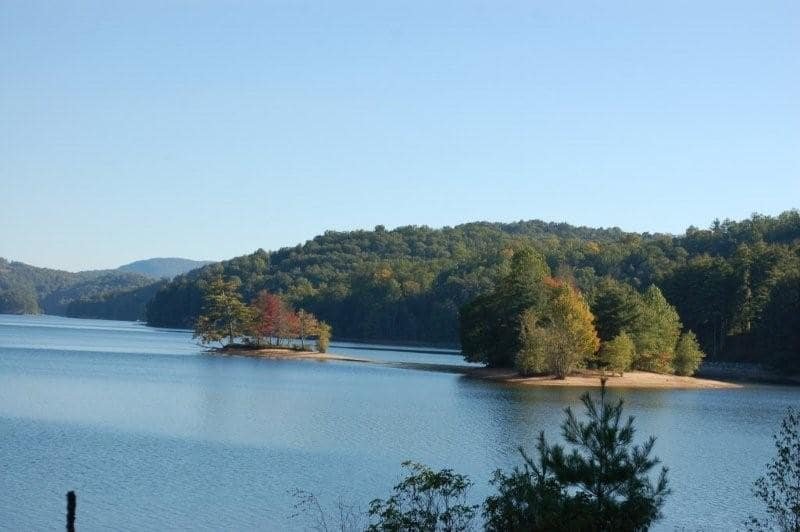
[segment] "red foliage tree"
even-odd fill
[[[253,334],[260,340],[265,340],[270,344],[273,338],[285,338],[287,331],[286,322],[291,320],[290,315],[294,314],[288,306],[279,295],[271,294],[265,290],[261,290],[251,304],[256,311],[256,315]]]
[[[264,343],[271,344],[274,338],[279,344],[292,339],[300,339],[301,346],[305,348],[305,339],[319,334],[319,322],[313,314],[302,310],[297,312],[278,295],[262,290],[257,295],[250,305],[254,310],[255,318],[252,325],[251,336],[260,344]]]
[[[297,314],[286,306],[286,311],[280,317],[278,325],[276,337],[281,341],[281,339],[291,339],[299,337],[301,328],[300,324],[300,320]]]

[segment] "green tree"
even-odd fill
[[[566,284],[562,284],[552,289],[551,299],[543,315],[537,316],[534,311],[526,311],[523,315],[521,331],[521,348],[517,357],[518,369],[524,372],[545,368],[558,378],[563,379],[572,371],[586,362],[598,349],[600,342],[593,325],[593,317],[586,302],[577,290]]]
[[[251,308],[244,304],[239,291],[240,282],[237,277],[228,280],[218,277],[206,285],[204,292],[204,301],[202,313],[196,323],[194,337],[199,338],[203,344],[222,341],[227,337],[229,345],[234,343],[236,338],[246,334],[251,330],[254,316]]]
[[[661,461],[651,456],[655,442],[653,436],[639,446],[633,443],[635,433],[633,417],[622,420],[623,402],[611,403],[606,401],[604,385],[599,400],[594,400],[589,393],[582,397],[587,419],[580,422],[570,407],[566,409],[566,418],[562,425],[562,436],[573,449],[569,451],[559,444],[549,445],[542,431],[537,441],[538,463],[522,452],[524,465],[508,474],[498,471],[493,481],[499,492],[487,498],[484,507],[487,531],[644,531],[662,516],[661,509],[669,492],[666,467],[662,469],[654,484],[649,474]]]
[[[700,365],[705,355],[700,348],[697,338],[693,332],[689,331],[680,335],[675,350],[675,354],[673,362],[674,371],[677,375],[688,376],[693,375]]]
[[[466,359],[473,362],[482,362],[493,367],[510,367],[514,365],[515,359],[521,348],[521,316],[526,310],[541,311],[548,301],[548,291],[544,281],[549,275],[549,269],[542,255],[530,248],[524,247],[513,253],[508,273],[500,281],[496,289],[490,293],[479,297],[463,306],[461,310],[461,346]]]
[[[637,319],[640,305],[640,295],[630,286],[608,277],[602,280],[593,291],[590,306],[591,310],[595,317],[595,324],[599,335],[602,341],[607,342],[616,337],[625,330],[630,330]]]
[[[522,315],[520,319],[520,334],[521,338],[520,345],[520,349],[515,358],[515,369],[523,376],[527,376],[544,373],[548,370],[546,350],[547,339],[544,330],[539,324],[539,315],[531,309],[527,309]]]
[[[408,476],[394,487],[393,493],[387,500],[375,499],[370,503],[369,514],[373,522],[369,527],[369,531],[394,532],[407,531],[430,532],[453,532],[470,530],[478,507],[466,504],[466,495],[472,483],[466,476],[455,473],[449,469],[434,471],[423,465],[411,462],[404,462],[402,466],[409,471]]]
[[[767,474],[756,480],[753,490],[754,495],[765,505],[766,518],[751,517],[746,524],[749,530],[778,530],[786,532],[800,532],[800,411],[790,408],[782,421],[780,432],[773,437],[777,456],[767,465]]]
[[[677,311],[667,302],[662,293],[655,285],[651,285],[643,294],[641,307],[636,320],[630,333],[636,345],[636,357],[634,361],[634,368],[659,373],[668,373],[672,371],[672,362],[677,341],[680,334],[681,324]]]
[[[607,369],[622,376],[632,365],[635,353],[635,345],[632,339],[625,331],[622,331],[610,341],[603,342],[600,352],[600,363]]]

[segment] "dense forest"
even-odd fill
[[[504,224],[480,222],[439,229],[411,226],[388,230],[380,225],[371,231],[327,232],[301,245],[268,252],[263,250],[191,271],[159,286],[141,276],[121,277],[119,272],[93,272],[91,277],[35,268],[19,282],[20,263],[0,262],[0,311],[64,313],[81,316],[135,319],[145,314],[150,325],[169,327],[192,327],[200,311],[203,286],[218,276],[239,278],[242,297],[250,302],[261,289],[283,296],[290,305],[308,310],[332,325],[338,339],[457,345],[459,338],[459,309],[477,296],[491,291],[508,271],[512,254],[525,245],[542,254],[551,273],[577,287],[591,305],[613,283],[641,295],[655,284],[678,313],[683,329],[694,331],[703,350],[712,359],[757,360],[795,367],[800,348],[800,211],[791,210],[774,217],[759,215],[740,221],[716,221],[707,229],[690,228],[682,235],[636,233],[533,221]],[[86,291],[70,299],[78,287]]]
[[[148,279],[148,284],[140,287],[104,292],[91,296],[83,296],[70,301],[65,310],[64,315],[70,317],[120,320],[127,321],[144,320],[146,316],[145,312],[147,303],[152,299],[157,292],[168,284],[168,280],[164,279],[156,282]]]
[[[795,364],[800,348],[800,298],[800,212],[792,209],[775,217],[756,215],[742,221],[716,221],[707,229],[689,228],[683,235],[641,234],[536,221],[509,223],[473,223],[439,229],[411,226],[388,231],[379,225],[373,231],[327,232],[303,244],[269,253],[262,250],[177,276],[148,303],[147,318],[153,326],[190,327],[200,312],[202,285],[219,276],[239,278],[243,298],[250,300],[262,289],[285,296],[294,306],[307,309],[332,325],[338,338],[456,345],[459,337],[458,310],[478,295],[489,292],[508,271],[510,258],[518,247],[529,246],[542,254],[553,274],[574,284],[591,303],[598,287],[612,279],[642,295],[654,284],[677,310],[684,329],[694,331],[704,351],[713,359],[750,360]]]

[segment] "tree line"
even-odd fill
[[[330,341],[332,329],[328,324],[317,319],[313,314],[302,309],[296,311],[280,296],[262,289],[248,305],[243,301],[240,291],[240,282],[238,278],[225,279],[218,277],[203,285],[203,304],[201,313],[195,324],[194,336],[204,344],[218,343],[225,347],[243,346],[255,348],[282,346],[304,350],[308,347],[309,340],[313,338],[318,352],[326,352]]]
[[[620,375],[631,368],[660,373],[694,374],[704,356],[694,334],[684,328],[674,307],[669,304],[659,289],[652,285],[641,294],[629,286],[609,278],[602,280],[586,297],[570,279],[554,277],[543,255],[527,246],[516,251],[511,259],[508,273],[501,278],[493,290],[477,297],[462,308],[460,333],[462,350],[467,360],[486,364],[490,367],[514,367],[523,375],[551,373],[562,379],[575,369],[589,366],[607,369]]]
[[[201,285],[218,276],[240,278],[240,293],[248,302],[262,289],[282,296],[288,303],[313,313],[334,326],[340,339],[457,345],[459,338],[459,309],[471,300],[494,289],[508,270],[514,250],[527,245],[543,256],[554,277],[567,280],[589,298],[599,286],[613,280],[641,295],[654,285],[677,311],[684,328],[693,331],[702,350],[712,359],[761,362],[790,370],[800,370],[800,251],[800,213],[794,209],[775,216],[756,215],[741,221],[716,221],[706,229],[691,227],[681,236],[626,232],[617,228],[599,229],[536,221],[505,224],[480,222],[439,229],[415,226],[401,227],[390,231],[380,226],[371,231],[326,232],[301,245],[268,252],[261,250],[178,276],[144,302],[143,294],[130,294],[134,286],[105,285],[100,290],[66,289],[63,272],[22,271],[16,264],[0,261],[0,312],[39,312],[146,320],[153,326],[192,328],[202,308]],[[91,303],[70,305],[76,299]]]

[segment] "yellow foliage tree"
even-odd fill
[[[596,353],[601,343],[593,324],[593,316],[586,301],[578,291],[566,284],[560,283],[552,289],[552,295],[546,310],[541,317],[528,312],[522,314],[521,340],[522,348],[517,358],[517,369],[522,373],[527,374],[548,371],[553,373],[557,378],[562,379]]]

